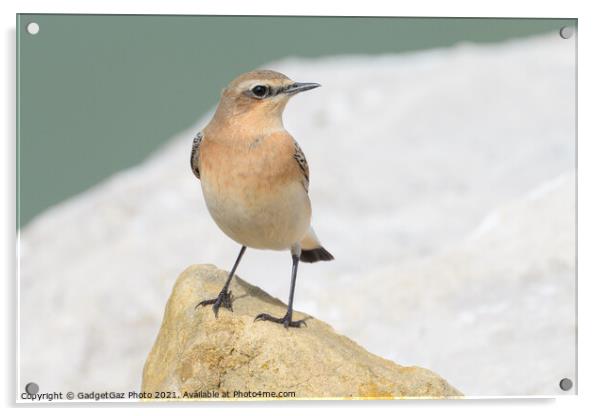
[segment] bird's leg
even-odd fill
[[[212,308],[216,317],[217,319],[219,308],[224,307],[232,311],[232,300],[231,293],[228,289],[231,281],[239,264],[246,249],[246,246],[242,246],[234,265],[230,273],[224,286],[216,298],[202,301],[197,304],[196,309],[200,306],[206,306],[212,304]]]
[[[281,318],[277,318],[265,313],[260,314],[256,316],[255,321],[259,320],[264,321],[269,321],[283,324],[285,328],[292,327],[299,327],[306,324],[304,320],[292,321],[293,307],[293,303],[295,287],[296,278],[299,260],[300,259],[299,254],[294,252],[292,256],[293,261],[291,282],[289,296],[289,300],[286,314]]]

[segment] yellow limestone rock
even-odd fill
[[[227,273],[211,265],[193,265],[186,269],[177,280],[165,309],[163,321],[157,338],[144,367],[142,390],[158,398],[287,398],[370,398],[375,399],[413,397],[455,397],[463,395],[437,374],[419,367],[404,367],[370,353],[346,337],[338,334],[327,324],[306,314],[295,312],[294,319],[306,319],[306,327],[286,329],[281,325],[263,321],[254,322],[255,316],[263,311],[279,317],[285,314],[286,306],[260,289],[236,277],[232,280],[233,312],[221,309],[217,320],[210,307],[195,307],[199,301],[217,296],[227,277]]]

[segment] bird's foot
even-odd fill
[[[201,306],[213,305],[212,308],[216,318],[218,317],[218,312],[220,307],[225,308],[232,311],[232,291],[221,291],[217,297],[213,299],[210,299],[199,302],[196,306],[195,309]]]
[[[305,320],[301,320],[293,321],[292,318],[292,313],[287,313],[283,318],[277,318],[265,313],[260,314],[256,316],[255,321],[268,321],[283,324],[285,328],[294,327],[298,328],[302,325],[307,326]]]

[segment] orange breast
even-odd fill
[[[200,167],[203,192],[207,206],[214,220],[225,233],[239,243],[258,248],[283,249],[289,247],[304,235],[309,225],[311,214],[310,202],[302,182],[303,175],[297,163],[293,158],[294,144],[288,135],[272,134],[267,137],[251,140],[230,141],[226,140],[213,140],[209,137],[204,137],[200,151]]]
[[[203,139],[200,150],[201,181],[223,192],[232,193],[247,198],[253,194],[258,195],[275,191],[281,186],[297,181],[302,181],[303,175],[294,159],[294,142],[287,132],[279,132],[263,137],[252,137],[228,138],[214,139],[210,136]]]

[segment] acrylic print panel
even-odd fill
[[[502,19],[57,15],[18,15],[18,213],[19,245],[18,400],[139,400],[144,392],[158,399],[268,399],[545,396],[576,393],[575,190],[577,21],[568,19]],[[248,245],[215,318],[209,299],[218,297],[243,243]],[[286,314],[295,256],[300,255],[291,316]],[[254,318],[264,312],[281,322]],[[237,78],[257,68],[270,69]]]

